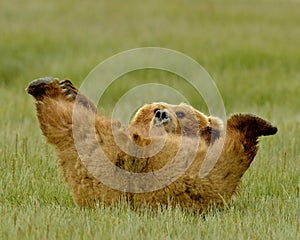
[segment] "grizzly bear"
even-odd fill
[[[49,143],[56,147],[58,161],[62,174],[72,191],[75,202],[81,207],[93,207],[100,202],[107,204],[116,204],[124,198],[131,206],[136,207],[146,205],[155,209],[159,206],[178,206],[196,211],[204,211],[214,206],[222,206],[230,201],[238,188],[242,176],[249,167],[255,156],[258,148],[258,137],[276,134],[277,129],[267,121],[257,116],[250,114],[234,114],[227,121],[226,125],[218,118],[205,116],[204,114],[185,104],[173,105],[162,103],[155,103],[146,105],[139,109],[133,120],[127,127],[98,113],[95,105],[77,90],[69,80],[60,81],[55,78],[41,78],[31,82],[27,88],[27,92],[35,98],[37,114],[41,129]],[[204,162],[213,163],[211,169],[205,174],[200,175]]]

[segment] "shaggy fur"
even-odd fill
[[[160,205],[177,205],[197,211],[203,211],[213,206],[221,206],[230,200],[236,191],[242,176],[249,167],[257,152],[258,137],[264,135],[274,135],[278,130],[268,122],[256,116],[249,114],[235,114],[228,119],[225,131],[221,122],[218,118],[208,117],[189,106],[185,105],[174,106],[163,103],[157,103],[146,105],[139,110],[128,128],[121,127],[119,123],[113,122],[104,116],[97,114],[96,107],[85,97],[79,93],[69,80],[60,81],[53,78],[41,78],[30,83],[26,91],[36,99],[36,108],[41,130],[49,142],[56,147],[58,161],[62,174],[72,191],[76,203],[82,207],[86,206],[93,207],[98,202],[109,204],[117,203],[124,198],[133,206],[140,206],[146,204],[154,208]],[[220,155],[212,169],[204,176],[198,175],[205,158],[210,162],[214,162],[217,157],[214,153],[221,149]],[[119,174],[124,170],[129,174],[144,173],[148,175],[138,175],[136,180],[141,184],[136,184],[136,181],[129,181],[125,175]],[[158,176],[157,171],[168,165],[172,166]],[[115,141],[117,137],[125,148],[119,147]],[[119,188],[115,188],[106,183],[106,179],[110,179],[113,185]],[[164,143],[157,153],[150,153],[161,146],[161,142]],[[168,184],[161,187],[161,182],[167,180]],[[149,183],[154,190],[146,191]],[[162,129],[166,130],[168,134],[162,134]],[[91,121],[95,127],[89,126]],[[101,146],[101,154],[97,149]],[[148,133],[153,130],[153,135]],[[106,162],[101,160],[108,158]],[[137,155],[128,154],[133,152]],[[77,139],[76,145],[74,139]]]

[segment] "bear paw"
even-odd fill
[[[90,110],[96,112],[96,106],[86,97],[80,93],[76,87],[72,83],[70,80],[64,80],[60,81],[57,78],[45,77],[34,80],[30,83],[26,89],[27,93],[33,96],[37,101],[43,101],[43,97],[49,97],[55,99],[61,99],[71,102],[76,102]]]

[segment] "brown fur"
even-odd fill
[[[81,94],[78,107],[76,104],[76,113],[80,116],[79,121],[74,123],[72,117],[75,101],[61,88],[68,89],[75,95],[79,94],[76,88],[69,84],[63,84],[56,79],[46,78],[33,81],[26,90],[36,99],[37,114],[42,131],[48,141],[56,147],[59,165],[63,176],[71,189],[76,202],[80,207],[88,206],[92,207],[99,201],[108,204],[114,204],[124,198],[133,206],[139,206],[145,204],[155,208],[159,205],[178,205],[198,211],[203,211],[214,205],[221,205],[230,200],[237,189],[241,178],[252,162],[257,152],[257,138],[262,135],[273,135],[278,130],[266,121],[256,116],[248,114],[235,114],[227,120],[226,132],[222,131],[221,122],[215,118],[207,117],[203,114],[186,105],[150,104],[140,109],[128,129],[124,129],[106,117],[96,114],[96,107]],[[159,186],[160,179],[155,180],[156,171],[168,165],[176,155],[181,148],[180,161],[175,162],[170,171],[163,172],[162,176],[170,180],[170,184],[151,192],[143,192],[143,189],[138,189],[134,182],[130,182],[125,178],[115,178],[116,183],[124,184],[124,188],[133,190],[129,192],[114,189],[99,181],[97,175],[105,178],[118,173],[122,169],[132,173],[149,173],[153,175],[153,186]],[[142,156],[147,153],[137,147],[159,144],[162,138],[159,134],[154,134],[151,139],[148,133],[153,117],[153,108],[166,108],[170,113],[174,127],[169,129],[162,149],[156,154],[152,156],[136,157],[128,155],[116,145],[112,131],[112,126],[116,127],[115,134],[128,148],[137,152],[142,151]],[[200,168],[206,156],[209,161],[214,161],[214,153],[224,142],[224,146],[216,164],[210,172],[203,177],[199,176]],[[194,113],[199,127],[194,126],[195,120],[179,122],[174,115],[178,109],[187,113]],[[109,171],[106,164],[99,164],[99,157],[96,153],[97,144],[101,146],[104,154],[115,166]],[[89,160],[83,163],[78,154],[79,150],[83,151],[83,155],[87,156]],[[209,143],[212,132],[219,132],[215,136],[209,153]],[[75,147],[73,133],[81,142],[79,149]],[[95,130],[86,124],[91,120],[95,120]],[[139,177],[138,181],[149,184],[147,178]],[[181,136],[181,129],[184,127],[191,129]],[[179,178],[172,179],[178,172],[182,172]],[[196,150],[195,159],[191,159],[191,153]],[[78,130],[74,133],[73,124]],[[194,136],[200,135],[200,139]],[[193,132],[193,128],[198,130]],[[131,138],[136,144],[132,143]],[[94,138],[96,132],[96,141]]]

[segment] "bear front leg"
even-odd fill
[[[55,78],[41,78],[31,82],[28,86],[26,90],[31,95],[35,98],[36,102],[37,115],[39,120],[41,130],[49,142],[57,146],[55,147],[62,148],[73,143],[72,136],[72,113],[74,106],[74,100],[70,95],[70,91],[66,91],[66,89],[71,89],[69,81],[60,81]],[[72,94],[77,93],[73,89]]]
[[[79,206],[94,206],[96,200],[103,201],[110,204],[115,201],[121,198],[121,193],[117,191],[110,189],[101,183],[89,173],[79,157],[74,141],[74,127],[73,110],[77,101],[78,91],[69,80],[60,81],[54,78],[43,78],[32,81],[27,88],[27,92],[36,99],[36,106],[40,127],[48,142],[56,146],[58,161],[62,174],[72,190],[74,199]],[[76,106],[77,122],[77,133],[81,134],[81,139],[85,140],[87,132],[94,132],[86,126],[87,120],[95,117],[95,113],[91,110],[87,104],[86,98],[82,98]],[[103,123],[100,128],[102,131]],[[105,136],[108,134],[102,134]]]

